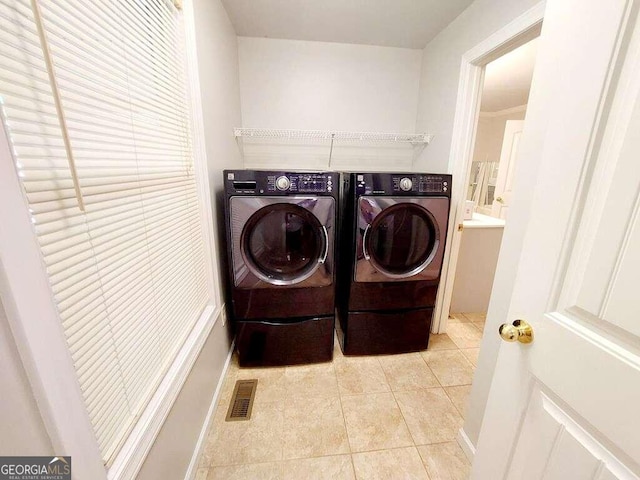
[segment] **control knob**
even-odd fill
[[[280,190],[285,191],[283,190],[288,190],[291,184],[290,180],[285,176],[281,176],[276,179],[276,187]]]
[[[401,190],[405,191],[409,191],[411,190],[413,185],[411,179],[407,177],[403,177],[400,181],[399,187],[400,185]]]

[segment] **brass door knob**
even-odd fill
[[[504,204],[504,199],[502,197],[498,197],[494,200],[496,200],[496,202],[503,204]]]
[[[501,325],[499,328],[499,333],[502,339],[508,342],[513,342],[517,341],[524,344],[532,343],[533,339],[533,329],[526,321],[518,319],[511,324],[506,323]]]

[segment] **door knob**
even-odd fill
[[[526,321],[517,319],[511,324],[506,323],[501,325],[499,328],[499,333],[502,339],[508,342],[513,342],[517,341],[524,344],[532,343],[533,339],[533,329]]]
[[[498,197],[494,200],[496,200],[496,202],[503,204],[504,202],[503,198],[502,197]]]

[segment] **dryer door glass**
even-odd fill
[[[419,272],[429,264],[433,257],[437,247],[438,235],[433,216],[425,209],[417,204],[407,203],[401,203],[386,208],[376,216],[371,225],[369,234],[366,239],[366,247],[370,260],[379,271],[392,276],[401,277],[409,277]]]
[[[250,217],[243,230],[241,239],[242,253],[249,269],[260,278],[275,285],[285,285],[301,282],[313,274],[319,268],[319,261],[326,248],[326,239],[320,222],[310,211],[298,205],[286,203],[278,203],[261,208]]]

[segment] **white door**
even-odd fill
[[[506,217],[511,198],[516,159],[519,149],[520,141],[525,121],[521,120],[510,120],[506,122],[498,168],[498,174],[495,187],[491,215],[498,218],[505,219]]]
[[[519,182],[527,180],[536,185],[526,203],[531,205],[527,222],[507,320],[524,319],[532,325],[535,339],[530,345],[502,342],[471,475],[472,480],[563,480],[640,478],[640,30],[637,26],[640,0],[548,0],[529,106],[526,129],[521,142],[519,164],[536,165],[534,178],[523,179],[516,173],[518,184],[512,207],[514,214],[521,196]]]

